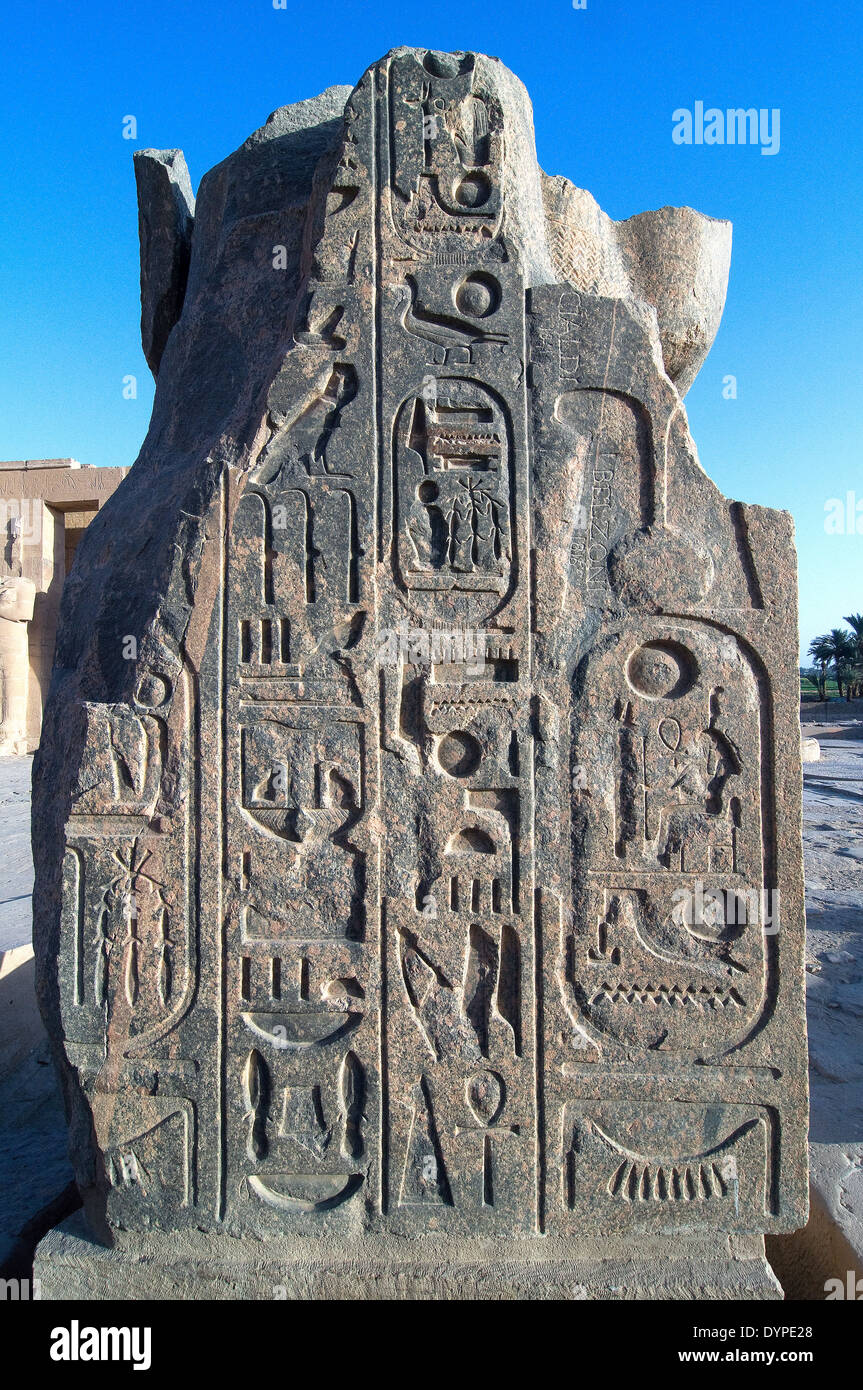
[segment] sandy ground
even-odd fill
[[[31,757],[0,757],[0,953],[31,940],[31,896],[33,877],[29,820]]]
[[[843,727],[806,724],[806,735],[818,738],[822,760],[804,767],[804,837],[806,868],[807,930],[807,987],[811,1088],[810,1140],[814,1143],[853,1143],[859,1148],[863,1139],[863,723]]]
[[[863,701],[860,709],[834,704],[816,709],[821,723],[806,717],[804,733],[820,741],[822,760],[804,766],[804,846],[807,886],[807,1004],[809,1027],[811,1103],[810,1146],[813,1182],[863,1267],[863,717]],[[71,1177],[62,1107],[43,1035],[24,1060],[6,1066],[0,1046],[0,1263],[24,1222],[65,1188]],[[0,954],[30,941],[32,866],[29,842],[30,758],[0,758]],[[34,1027],[31,974],[26,989],[19,988],[5,1006],[30,1011],[29,1025]]]
[[[65,1188],[73,1175],[67,1155],[63,1110],[46,1037],[38,1018],[33,987],[33,963],[28,947],[31,937],[31,897],[33,881],[29,815],[31,758],[0,758],[0,954],[14,952],[4,958],[18,967],[0,979],[0,1008],[7,1017],[0,1019],[0,1263],[10,1254],[15,1237],[27,1221]],[[22,1059],[15,1039],[28,1032],[35,1043]]]

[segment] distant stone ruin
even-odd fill
[[[34,752],[40,737],[43,705],[50,680],[62,588],[83,531],[129,469],[84,467],[71,458],[0,462],[0,538],[3,548],[0,558],[0,757]]]

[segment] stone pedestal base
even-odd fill
[[[202,1233],[123,1235],[112,1250],[93,1243],[80,1212],[52,1232],[39,1244],[33,1269],[44,1300],[276,1300],[606,1300],[781,1300],[782,1291],[765,1258],[762,1237],[665,1238],[640,1241],[470,1240],[457,1246],[429,1241],[375,1240],[338,1248],[313,1238],[255,1243]]]

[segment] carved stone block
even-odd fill
[[[41,999],[67,1092],[77,1172],[92,1232],[132,1261],[142,1242],[173,1269],[184,1231],[206,1266],[272,1241],[297,1296],[348,1296],[367,1279],[400,1295],[465,1292],[477,1275],[471,1252],[494,1245],[503,1264],[482,1295],[571,1296],[570,1251],[593,1297],[778,1292],[763,1263],[763,1236],[805,1222],[807,1114],[794,549],[789,515],[726,501],[700,469],[681,398],[713,340],[724,295],[730,228],[673,208],[617,228],[571,186],[539,172],[526,93],[496,59],[400,49],[371,67],[359,84],[283,110],[203,180],[195,205],[188,285],[174,274],[151,429],[134,469],[85,535],[64,603],[54,679],[35,775],[36,925]],[[42,1288],[70,1290],[81,1267],[79,1235],[68,1259],[45,1254]],[[672,1245],[685,1272],[671,1280],[658,1266]],[[387,1252],[393,1238],[410,1239],[410,1268]]]

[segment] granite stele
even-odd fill
[[[495,58],[397,48],[358,83],[282,109],[202,181],[196,207],[180,151],[138,152],[144,349],[158,380],[152,424],[136,465],[85,532],[64,595],[55,669],[34,776],[35,918],[41,1006],[57,1051],[85,1216],[43,1242],[35,1266],[46,1296],[431,1298],[781,1297],[762,1239],[805,1223],[807,1111],[795,562],[790,516],[724,499],[699,466],[681,399],[711,346],[723,307],[730,254],[730,225],[672,207],[613,223],[584,190],[538,169],[527,93]]]

